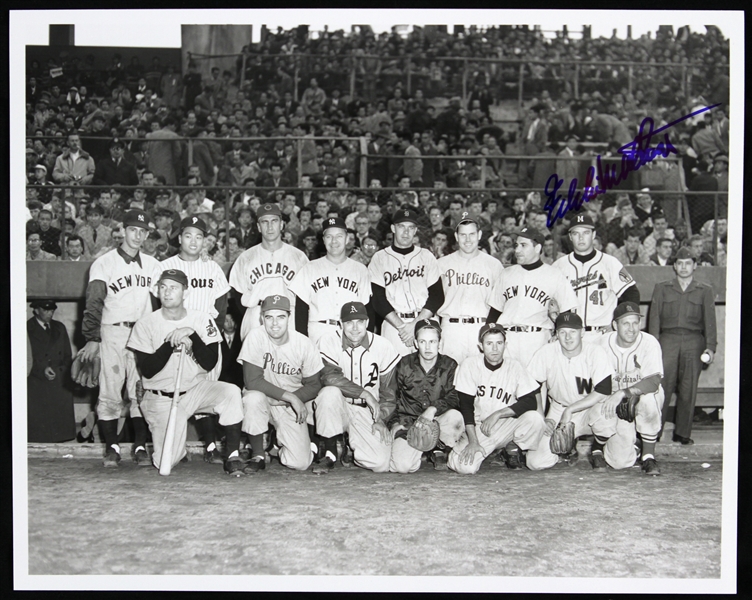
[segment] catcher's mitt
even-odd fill
[[[574,434],[575,430],[574,422],[570,421],[565,424],[559,423],[552,434],[550,440],[550,449],[553,454],[567,454],[574,449],[576,441]]]
[[[632,396],[630,397],[625,397],[617,406],[615,411],[618,418],[630,422],[634,422],[636,412],[636,408],[639,401],[639,396]]]
[[[101,361],[98,356],[91,361],[83,361],[81,354],[78,354],[73,362],[71,366],[71,377],[75,382],[84,387],[92,388],[98,386],[98,379],[101,367]]]
[[[440,426],[435,420],[427,421],[417,419],[407,432],[407,441],[410,446],[422,452],[430,451],[438,444],[440,432]]]

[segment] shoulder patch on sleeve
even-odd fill
[[[619,277],[621,281],[625,283],[629,283],[633,281],[633,279],[629,273],[627,272],[626,268],[622,268],[619,273]]]
[[[213,337],[217,335],[218,332],[214,325],[213,320],[210,319],[207,326],[207,334],[209,337]]]

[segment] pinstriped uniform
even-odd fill
[[[190,293],[185,296],[184,304],[186,308],[208,313],[212,318],[216,319],[218,315],[215,305],[217,299],[228,293],[231,289],[228,280],[219,264],[212,260],[205,261],[200,258],[193,261],[185,261],[177,255],[168,258],[159,263],[159,270],[156,276],[153,290],[156,296],[156,283],[162,271],[169,269],[177,269],[183,271],[188,279]]]

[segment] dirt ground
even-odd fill
[[[154,468],[139,468],[126,461],[117,469],[104,469],[99,460],[29,458],[29,574],[65,574],[448,575],[680,578],[720,578],[721,508],[721,461],[703,469],[700,462],[661,462],[662,477],[644,477],[637,468],[620,472],[594,473],[583,459],[574,467],[560,466],[547,472],[513,471],[486,462],[475,477],[434,471],[426,464],[413,475],[376,474],[353,467],[347,471],[339,466],[326,476],[291,471],[275,462],[259,475],[228,478],[220,467],[197,460],[177,466],[169,477],[160,477]]]

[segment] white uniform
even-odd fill
[[[308,338],[292,329],[288,330],[289,341],[281,346],[274,344],[264,328],[257,328],[250,332],[243,343],[238,359],[239,363],[247,362],[263,369],[265,381],[285,391],[294,392],[301,388],[303,379],[317,374],[323,367],[320,353]],[[294,410],[289,405],[268,396],[260,391],[244,389],[243,393],[244,417],[242,430],[250,435],[257,435],[266,432],[270,422],[275,426],[280,447],[279,453],[280,463],[296,470],[305,470],[310,466],[312,459],[309,434],[306,423],[298,424]],[[313,406],[310,400],[306,405],[309,415],[308,422],[313,423]]]
[[[545,426],[543,418],[537,410],[529,410],[516,417],[500,418],[488,437],[479,429],[483,421],[493,413],[516,403],[519,398],[536,391],[539,387],[538,383],[530,376],[520,362],[512,358],[505,358],[497,369],[491,370],[486,366],[484,356],[480,355],[466,358],[458,368],[455,379],[455,387],[458,393],[464,393],[475,397],[474,407],[475,432],[483,453],[477,453],[471,464],[460,464],[459,455],[469,443],[466,432],[461,438],[450,454],[447,462],[450,469],[462,473],[474,473],[478,471],[483,460],[497,448],[501,448],[513,441],[523,450],[535,448],[538,444]]]
[[[601,381],[611,378],[613,371],[605,351],[599,344],[583,342],[581,353],[572,358],[565,357],[560,344],[557,340],[544,346],[535,353],[527,367],[527,371],[538,383],[546,382],[549,404],[545,417],[558,424],[564,408],[589,395]],[[593,407],[573,414],[571,419],[575,426],[575,437],[591,433],[602,439],[610,439],[616,432],[616,417],[608,419],[602,415],[603,402],[598,402]],[[550,436],[543,435],[537,449],[527,452],[527,466],[531,469],[545,469],[558,463],[558,456],[550,452]]]
[[[568,280],[577,298],[577,314],[581,317],[585,330],[584,339],[591,341],[598,340],[603,333],[610,330],[614,310],[617,305],[619,296],[629,287],[635,284],[634,280],[617,258],[596,250],[592,259],[584,263],[577,260],[573,252],[558,259],[553,264]]]
[[[395,252],[393,248],[389,247],[375,253],[368,267],[371,282],[384,288],[389,302],[403,322],[412,323],[423,308],[429,296],[428,288],[441,278],[436,258],[426,249],[416,247],[406,255]],[[403,356],[413,352],[414,348],[406,346],[400,339],[398,330],[385,321],[382,325],[382,336],[389,340]]]
[[[231,425],[240,422],[243,417],[240,390],[233,384],[209,380],[208,374],[189,351],[183,357],[179,387],[178,418],[172,452],[173,467],[186,455],[187,418],[198,412],[217,414],[221,425]],[[153,354],[165,343],[165,337],[171,332],[183,327],[191,327],[205,344],[220,344],[220,334],[214,320],[208,313],[187,309],[187,316],[177,321],[167,320],[160,309],[141,318],[134,326],[128,341],[128,349]],[[168,421],[179,361],[179,348],[175,347],[163,368],[151,378],[143,378],[144,396],[141,405],[142,413],[151,430],[154,447],[152,458],[155,465],[159,467],[162,454],[162,446]]]
[[[339,265],[335,264],[325,256],[302,265],[287,288],[309,305],[308,337],[316,344],[323,335],[339,331],[339,320],[341,307],[348,302],[355,301],[368,304],[371,294],[371,286],[368,271],[364,265],[349,258]]]
[[[525,269],[520,265],[513,265],[503,270],[490,304],[502,312],[497,322],[507,330],[504,358],[514,358],[527,365],[535,352],[551,339],[554,324],[548,313],[552,299],[558,304],[559,312],[565,312],[576,308],[576,298],[566,280],[557,269],[550,265],[544,264],[532,270]]]
[[[441,318],[442,334],[442,353],[451,356],[460,364],[466,357],[478,355],[477,338],[481,326],[486,320],[495,286],[502,276],[503,267],[500,261],[482,252],[471,259],[464,259],[458,251],[438,259],[438,266],[441,273],[445,301],[437,313]]]
[[[602,337],[602,344],[610,361],[610,365],[614,372],[612,379],[612,392],[627,388],[652,375],[663,376],[663,363],[661,345],[655,337],[645,332],[640,332],[634,344],[628,348],[622,348],[617,345],[617,332],[611,332]],[[664,398],[664,389],[660,386],[655,393],[641,395],[636,407],[635,422],[631,423],[621,419],[617,419],[617,433],[604,449],[604,457],[613,468],[625,468],[633,465],[637,457],[634,445],[636,438],[636,431],[640,433],[644,441],[655,442],[662,425],[661,415]]]
[[[315,401],[316,430],[319,435],[329,439],[348,430],[350,445],[353,451],[353,460],[358,466],[378,472],[388,472],[391,447],[381,441],[380,434],[372,432],[374,421],[371,411],[359,397],[354,394],[360,387],[370,392],[379,402],[382,378],[389,375],[394,369],[401,357],[395,350],[392,344],[380,336],[367,331],[363,341],[356,347],[344,346],[341,332],[335,331],[321,337],[318,346],[324,362],[339,367],[345,377],[354,384],[352,391],[331,385],[324,385]]]
[[[295,296],[287,288],[297,272],[308,260],[302,251],[284,242],[281,248],[272,252],[265,249],[259,244],[243,252],[236,260],[230,272],[229,283],[241,295],[241,303],[247,308],[240,329],[241,339],[245,339],[251,329],[261,327],[260,314],[260,305],[264,298],[271,295],[282,295],[289,298],[293,315]]]
[[[134,259],[127,263],[116,248],[94,261],[90,269],[89,283],[99,280],[106,284],[107,290],[102,309],[100,335],[100,357],[102,366],[99,378],[99,401],[97,405],[97,415],[102,420],[112,420],[120,418],[122,401],[122,389],[125,381],[130,402],[130,417],[141,417],[136,398],[136,384],[139,378],[133,354],[125,348],[134,322],[152,311],[150,288],[159,267],[158,260],[139,252],[141,267]]]

